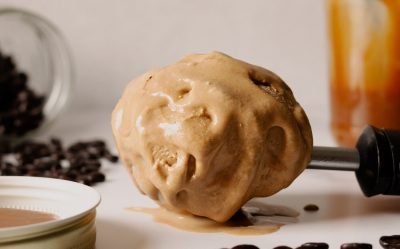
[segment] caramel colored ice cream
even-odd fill
[[[112,116],[112,126],[115,139],[122,160],[140,191],[158,202],[161,206],[180,211],[186,211],[199,216],[205,216],[220,222],[226,221],[245,203],[251,198],[271,195],[286,187],[304,170],[310,159],[312,147],[312,134],[308,120],[301,106],[296,102],[290,89],[278,76],[266,69],[246,63],[219,52],[188,55],[176,63],[161,69],[151,71],[130,82],[114,110]]]

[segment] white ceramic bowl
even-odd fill
[[[45,212],[54,214],[60,218],[58,219],[46,222],[23,226],[6,228],[0,228],[0,248],[53,248],[94,248],[95,238],[95,209],[99,204],[101,199],[99,193],[90,187],[74,182],[56,179],[37,177],[0,176],[0,208],[12,208]]]

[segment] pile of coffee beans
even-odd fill
[[[385,249],[400,249],[400,235],[393,235],[391,236],[382,236],[379,241],[380,245]],[[297,249],[328,249],[329,247],[330,246],[326,243],[320,242],[307,242],[309,243],[305,243],[298,247],[295,248]],[[373,248],[371,244],[365,243],[345,243],[341,245],[340,249],[371,249]],[[231,248],[232,249],[259,249],[259,247],[253,245],[245,244],[241,244],[243,245],[238,245]],[[279,246],[272,248],[275,249],[292,249],[294,248],[288,246],[282,245],[283,246]]]
[[[56,178],[79,182],[89,186],[99,182],[105,181],[105,174],[101,172],[101,161],[105,159],[113,163],[118,162],[118,157],[110,153],[105,142],[101,140],[97,140],[82,142],[77,142],[64,149],[63,145],[60,139],[52,138],[49,142],[45,143],[41,142],[27,141],[14,146],[4,142],[0,144],[0,175],[9,176],[36,176]]]
[[[4,55],[0,50],[0,136],[4,135],[19,136],[26,134],[26,133],[39,127],[44,120],[43,109],[45,98],[44,96],[38,96],[33,90],[29,88],[28,81],[28,77],[25,73],[18,71],[18,70],[13,60],[10,56]]]

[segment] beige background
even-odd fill
[[[327,77],[327,46],[325,1],[317,0],[248,0],[244,1],[220,0],[191,1],[187,0],[121,0],[115,1],[97,0],[71,0],[67,1],[55,0],[0,0],[0,6],[15,6],[34,11],[52,21],[60,29],[67,39],[72,50],[76,68],[76,83],[73,102],[73,107],[86,108],[100,107],[111,110],[127,82],[147,70],[174,62],[185,54],[195,52],[205,52],[219,50],[246,61],[266,67],[280,75],[292,88],[298,100],[304,107],[315,125],[328,120]]]

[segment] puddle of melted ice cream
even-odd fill
[[[196,216],[189,213],[171,211],[162,207],[156,208],[142,208],[136,207],[128,208],[129,211],[141,212],[151,215],[156,222],[162,223],[183,230],[196,232],[213,233],[218,232],[239,235],[258,235],[271,233],[276,231],[283,225],[297,222],[297,216],[300,214],[295,210],[288,207],[277,205],[272,205],[257,201],[251,201],[246,204],[227,221],[226,222],[220,223],[205,217]]]

